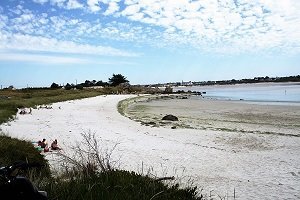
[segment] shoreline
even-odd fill
[[[118,162],[121,169],[145,173],[149,172],[158,176],[175,176],[177,182],[183,185],[189,184],[192,179],[194,184],[203,189],[203,193],[218,198],[218,195],[232,199],[233,191],[236,190],[236,199],[281,199],[286,198],[295,199],[300,198],[300,163],[299,159],[300,149],[300,138],[288,136],[246,133],[210,130],[186,129],[173,129],[162,127],[156,127],[144,126],[120,114],[117,109],[118,102],[127,98],[136,97],[136,95],[109,95],[57,103],[52,104],[53,109],[33,109],[32,115],[17,115],[16,120],[0,125],[1,130],[10,136],[35,141],[46,137],[49,143],[53,139],[58,139],[59,144],[66,152],[71,151],[70,146],[81,141],[81,133],[88,131],[95,133],[103,149],[111,147],[118,144],[112,155],[112,159]],[[45,154],[51,165],[55,162],[55,154]]]
[[[126,108],[123,109],[124,115],[133,120],[139,122],[143,125],[155,127],[182,128],[233,132],[246,133],[282,135],[300,137],[300,114],[299,107],[291,105],[287,106],[283,105],[270,105],[254,104],[244,101],[238,101],[220,100],[207,98],[189,97],[177,95],[163,95],[159,96],[154,96],[142,97],[138,100],[125,100]],[[162,117],[168,114],[176,115],[179,119],[179,122],[161,121]]]
[[[174,88],[174,91],[188,91],[205,92],[203,95],[204,97],[222,100],[246,101],[255,104],[279,104],[286,105],[291,104],[300,106],[300,84],[294,83],[287,83],[283,84],[279,83],[275,84],[276,83],[260,83],[258,84],[249,84],[245,85],[241,84],[233,85],[226,85],[204,86],[194,86],[182,88]]]

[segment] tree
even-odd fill
[[[53,82],[50,87],[50,88],[55,89],[57,89],[61,87],[57,84]]]
[[[106,82],[104,82],[100,80],[100,82],[99,80],[96,84],[96,86],[104,86],[102,87],[107,86],[110,85]]]
[[[71,90],[70,89],[74,88],[74,86],[68,83],[65,85],[65,89],[67,90]]]
[[[127,78],[120,74],[113,74],[111,78],[109,78],[109,82],[111,85],[112,86],[117,86],[121,84],[122,83],[128,83],[129,81],[128,82]]]

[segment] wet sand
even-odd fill
[[[143,124],[148,124],[154,126],[160,126],[182,128],[187,128],[207,130],[216,130],[245,133],[270,134],[277,135],[300,136],[300,106],[290,105],[262,105],[254,103],[242,101],[230,101],[209,99],[192,96],[187,99],[171,98],[165,97],[167,98],[147,100],[131,104],[126,111],[126,114],[132,119],[139,121]],[[171,114],[177,116],[180,120],[177,122],[168,122],[160,120],[167,114]]]

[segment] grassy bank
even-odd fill
[[[102,90],[65,90],[61,89],[51,90],[44,90],[46,89],[36,90],[24,89],[22,90],[0,90],[0,123],[6,122],[13,117],[16,113],[18,108],[27,107],[27,108],[31,107],[35,107],[37,105],[49,104],[57,102],[70,100],[91,97],[99,95],[106,93]]]
[[[162,200],[166,199],[171,200],[199,200],[204,198],[198,195],[197,187],[179,188],[178,184],[167,185],[162,181],[146,175],[141,175],[134,172],[108,168],[108,163],[90,158],[89,163],[93,163],[93,167],[82,160],[76,162],[76,167],[68,168],[65,173],[60,173],[60,175],[55,177],[50,175],[49,166],[47,160],[35,149],[31,143],[23,140],[14,139],[4,135],[0,135],[0,166],[9,165],[17,161],[25,161],[29,163],[39,163],[44,165],[45,167],[36,171],[23,174],[23,176],[27,176],[41,190],[47,191],[49,200],[82,200],[91,199],[114,200],[147,200],[151,199]],[[105,169],[99,170],[97,162],[105,165]],[[89,153],[94,156],[94,152],[86,152]],[[98,154],[95,156],[102,156]]]
[[[112,171],[97,173],[88,176],[81,172],[73,176],[64,177],[65,179],[60,178],[51,179],[42,189],[48,192],[50,199],[57,200],[61,199],[66,200],[83,200],[90,199],[113,200],[151,200],[149,199],[164,200],[166,199],[171,200],[193,200],[202,199],[201,197],[197,197],[197,188],[192,188],[180,189],[178,185],[168,186],[161,182],[147,176],[143,176],[135,173],[121,170],[112,170]]]

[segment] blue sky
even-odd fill
[[[14,0],[0,0],[0,83],[4,88],[12,84],[16,87],[37,86],[50,86],[53,81],[59,84],[82,82],[86,80],[101,80],[106,81],[114,73],[120,73],[126,76],[132,84],[142,84],[163,82],[216,80],[250,78],[257,76],[287,76],[300,74],[300,0],[143,0]]]

